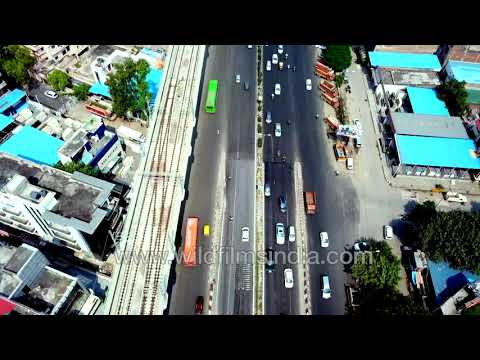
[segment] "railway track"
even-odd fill
[[[110,313],[117,314],[129,314],[133,313],[148,314],[154,314],[157,303],[158,290],[161,278],[161,267],[167,263],[163,260],[168,239],[167,231],[171,216],[171,207],[167,200],[170,193],[173,201],[178,184],[179,171],[181,164],[181,154],[188,128],[190,96],[184,96],[191,93],[195,83],[192,76],[178,79],[180,68],[188,60],[188,75],[195,71],[199,61],[199,48],[191,46],[180,46],[173,49],[171,58],[172,78],[168,86],[164,108],[152,134],[154,145],[148,149],[147,162],[150,173],[147,177],[142,175],[139,184],[139,196],[135,204],[136,211],[142,212],[137,221],[132,221],[128,230],[129,240],[125,247],[125,254],[130,256],[122,256],[118,270],[118,280],[115,285]],[[142,283],[140,309],[136,308],[137,304],[134,300],[139,283]],[[179,82],[189,79],[191,85],[183,87],[183,92],[179,92]],[[169,143],[173,144],[173,152],[169,153]],[[183,101],[179,104],[175,99],[181,96]],[[190,54],[190,60],[184,56],[190,53],[196,54]],[[175,150],[180,151],[177,156],[174,156]],[[178,150],[176,144],[181,144]],[[176,107],[179,111],[175,112]]]

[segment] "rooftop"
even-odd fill
[[[472,283],[479,280],[480,276],[467,271],[462,271],[451,268],[448,263],[443,261],[439,262],[428,260],[428,265],[438,304],[443,304],[448,298],[452,296],[460,289],[468,283]]]
[[[74,157],[84,146],[88,141],[87,135],[87,131],[83,129],[78,129],[68,141],[65,141],[63,145],[59,148],[58,152],[68,157]]]
[[[470,139],[463,124],[461,118],[457,117],[418,114],[399,112],[392,112],[391,116],[394,128],[396,133],[402,135],[411,135],[437,137],[464,139]]]
[[[31,256],[32,256],[33,252],[31,249],[26,246],[20,246],[22,247],[18,247],[15,253],[15,256],[12,256],[8,262],[4,267],[4,269],[16,274],[17,274]]]
[[[63,217],[64,222],[68,220],[71,222],[66,224],[78,228],[82,231],[92,230],[84,222],[91,223],[92,227],[94,222],[100,222],[105,214],[104,210],[97,208],[104,204],[114,186],[111,183],[76,172],[72,175],[47,166],[43,166],[29,161],[19,159],[4,153],[0,153],[0,185],[6,184],[8,179],[12,178],[15,174],[19,174],[27,178],[29,182],[39,187],[56,192],[56,199],[58,202],[55,207],[45,213],[44,217],[48,219],[54,217],[56,221]]]
[[[436,90],[434,89],[415,87],[407,87],[407,91],[412,108],[414,113],[420,114],[439,115],[450,116],[449,112],[444,101],[438,98],[437,95]]]
[[[480,159],[475,155],[476,147],[474,141],[469,139],[461,139],[434,137],[416,136],[402,135],[396,134],[395,137],[401,164],[441,167],[469,169],[480,169]]]
[[[386,51],[395,52],[418,53],[434,54],[438,50],[438,45],[375,45],[375,51],[381,51],[388,52]]]
[[[14,134],[6,141],[0,145],[0,151],[1,151],[33,161],[43,164],[54,165],[60,160],[57,151],[63,145],[63,141],[37,129],[30,126],[24,126],[21,130]]]
[[[0,113],[2,113],[12,106],[19,102],[22,98],[26,96],[26,95],[25,91],[18,89],[14,89],[14,90],[7,93],[3,95],[0,99]]]
[[[436,71],[441,71],[441,66],[437,56],[432,54],[419,54],[411,53],[389,52],[380,52],[374,51],[369,53],[370,62],[373,67],[403,68],[408,69],[424,69]]]
[[[447,57],[451,60],[463,61],[468,62],[474,62],[476,63],[480,62],[480,45],[455,45],[451,47],[451,48]]]
[[[6,127],[13,122],[13,119],[11,117],[0,114],[0,131],[4,129]]]
[[[401,85],[421,86],[426,87],[433,87],[437,86],[441,84],[438,73],[433,71],[419,71],[396,69],[394,70],[380,67],[375,69],[376,74],[378,78],[382,79],[384,84]]]
[[[468,96],[467,100],[469,104],[480,104],[480,89],[466,89]]]
[[[480,84],[480,63],[471,63],[465,62],[455,61],[449,60],[448,65],[452,72],[455,79],[459,81],[464,81],[467,83],[476,84]]]

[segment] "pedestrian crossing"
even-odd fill
[[[238,264],[237,267],[236,271],[237,285],[237,290],[251,291],[252,289],[252,265],[250,264]]]

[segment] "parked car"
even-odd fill
[[[290,225],[289,228],[289,240],[290,242],[294,242],[295,240],[295,227],[292,225]]]
[[[49,90],[44,92],[44,95],[50,98],[54,99],[58,98],[58,94],[55,92],[51,90]]]
[[[306,89],[307,91],[311,91],[312,89],[312,82],[310,78],[306,79]]]
[[[269,60],[267,60],[266,67],[266,71],[271,71],[271,61]]]
[[[393,228],[391,226],[387,225],[385,225],[384,228],[384,237],[386,240],[394,238],[393,237]]]
[[[249,229],[248,227],[244,227],[241,229],[242,233],[242,242],[248,242],[249,240]]]
[[[194,308],[195,314],[202,314],[203,312],[204,303],[204,299],[203,296],[197,296]]]
[[[276,240],[277,244],[281,245],[285,243],[285,239],[284,226],[282,223],[277,223],[276,226]]]
[[[359,119],[355,119],[354,122],[354,123],[356,126],[358,130],[360,135],[364,134],[363,133],[363,130],[362,125]]]
[[[354,251],[366,251],[368,248],[367,242],[363,241],[358,241],[354,243],[353,248]]]
[[[328,275],[323,275],[322,278],[322,298],[325,299],[330,299],[331,297],[331,290],[329,282],[329,278]]]
[[[266,271],[270,273],[274,271],[275,267],[274,255],[274,251],[273,248],[269,247],[266,252]]]
[[[274,93],[275,91],[275,95],[280,95],[281,93],[281,88],[280,84],[277,83],[275,86]]]
[[[292,269],[288,268],[284,270],[285,287],[288,288],[293,288],[294,284],[293,277],[293,273]]]
[[[273,54],[272,57],[272,64],[276,65],[277,63],[278,65],[278,56],[277,54]]]
[[[283,194],[281,194],[279,198],[279,201],[280,211],[284,213],[287,211],[287,203],[286,196]]]
[[[236,83],[240,83],[241,82],[240,75],[241,74],[236,74]]]
[[[353,158],[349,157],[348,157],[346,161],[346,166],[348,170],[353,170]]]
[[[270,184],[267,182],[265,185],[265,195],[266,197],[270,197],[271,195],[271,191]]]
[[[275,126],[275,136],[277,137],[281,137],[282,132],[281,129],[281,125],[280,123],[276,123]]]
[[[272,115],[270,111],[269,110],[266,114],[266,120],[265,120],[267,124],[270,124],[272,121]]]
[[[326,232],[322,232],[320,233],[321,247],[326,248],[329,246],[329,242],[328,233]]]

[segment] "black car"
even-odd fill
[[[274,250],[271,248],[267,248],[266,255],[266,271],[270,273],[274,271],[275,267],[274,254]]]
[[[280,211],[284,213],[287,211],[287,202],[286,198],[284,194],[283,194],[281,195],[280,195],[279,199]]]
[[[203,312],[204,303],[204,299],[203,296],[198,296],[195,303],[195,307],[194,308],[195,314],[202,314]]]

